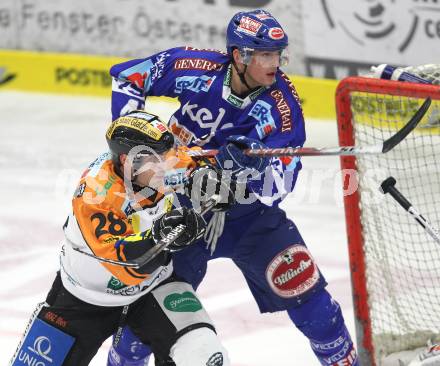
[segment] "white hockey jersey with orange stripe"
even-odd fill
[[[93,258],[74,250],[75,247],[81,250],[101,257],[118,260],[126,260],[115,248],[115,243],[123,237],[150,229],[154,220],[164,213],[172,209],[172,194],[164,195],[152,190],[153,195],[140,201],[130,198],[122,178],[115,172],[110,153],[105,153],[96,159],[89,167],[83,175],[77,188],[72,201],[72,211],[64,227],[65,237],[60,257],[61,277],[64,287],[75,296],[86,302],[102,306],[120,306],[131,303],[169,277],[172,272],[172,263],[160,267],[148,274],[138,273],[134,269],[101,262]],[[183,165],[192,164],[184,161]]]

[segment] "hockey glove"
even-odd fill
[[[211,165],[206,165],[198,167],[191,172],[185,185],[185,194],[190,198],[193,203],[201,204],[216,195],[218,196],[218,202],[212,209],[212,211],[225,211],[237,202],[236,201],[234,196],[235,186],[235,182],[232,178],[227,179],[226,175],[222,180],[222,171]]]
[[[155,243],[151,234],[151,230],[147,230],[139,233],[132,234],[118,240],[114,245],[117,252],[118,259],[123,259],[124,256],[126,261],[138,258],[153,247]],[[160,266],[168,264],[171,259],[169,253],[161,252],[160,254],[140,268],[135,270],[137,272],[142,274],[154,272]]]
[[[248,149],[262,149],[267,147],[261,141],[244,136],[239,136],[235,135],[227,138],[227,144],[222,146],[219,150],[219,152],[216,156],[216,162],[221,169],[226,169],[231,170],[234,175],[246,169],[256,170],[262,174],[270,162],[270,157],[259,157],[249,156],[244,153],[243,150]]]
[[[203,218],[192,209],[184,207],[167,212],[153,223],[152,233],[153,238],[156,243],[167,236],[177,225],[184,224],[186,227],[185,231],[172,243],[164,250],[172,252],[183,249],[202,237],[206,229],[206,224]]]

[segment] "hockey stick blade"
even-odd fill
[[[374,154],[387,153],[402,141],[410,132],[414,130],[428,110],[431,103],[431,98],[427,98],[406,125],[395,134],[383,142],[375,145],[358,146],[349,146],[327,147],[321,148],[307,147],[291,148],[293,147],[279,148],[255,149],[248,149],[244,152],[250,156],[265,156],[270,157],[293,156],[349,156],[367,154]],[[218,154],[218,150],[193,150],[189,151],[190,155],[196,158],[201,157],[213,157]]]
[[[407,124],[400,130],[394,135],[385,141],[384,140],[382,152],[386,153],[392,149],[398,144],[412,131],[413,131],[418,124],[424,116],[429,108],[431,104],[431,98],[428,97]]]

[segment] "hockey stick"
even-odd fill
[[[383,181],[380,187],[381,192],[385,194],[388,193],[416,220],[430,235],[439,245],[440,243],[440,232],[429,223],[412,205],[402,194],[395,186],[396,182],[395,178],[389,177]]]
[[[91,253],[85,252],[76,247],[75,244],[69,241],[75,251],[93,258],[101,262],[126,267],[138,269],[156,257],[160,252],[173,243],[183,234],[187,228],[185,224],[179,224],[168,233],[166,237],[160,240],[150,249],[138,258],[128,261],[121,261],[97,256]],[[218,203],[218,196],[214,196],[201,205],[200,211],[201,216],[206,213]]]
[[[427,98],[406,125],[395,134],[381,143],[376,145],[368,145],[361,147],[351,146],[329,147],[319,148],[307,147],[291,148],[293,147],[279,148],[255,149],[248,149],[244,150],[245,154],[251,156],[265,156],[269,157],[292,156],[342,156],[351,155],[372,154],[387,153],[402,141],[419,123],[426,113],[431,103],[431,98]],[[191,150],[187,153],[196,158],[201,157],[213,157],[218,154],[219,150],[214,149],[210,150]]]

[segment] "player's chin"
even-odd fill
[[[276,73],[275,72],[271,72],[269,73],[265,73],[262,78],[261,83],[264,86],[271,86],[275,81],[275,77]]]

